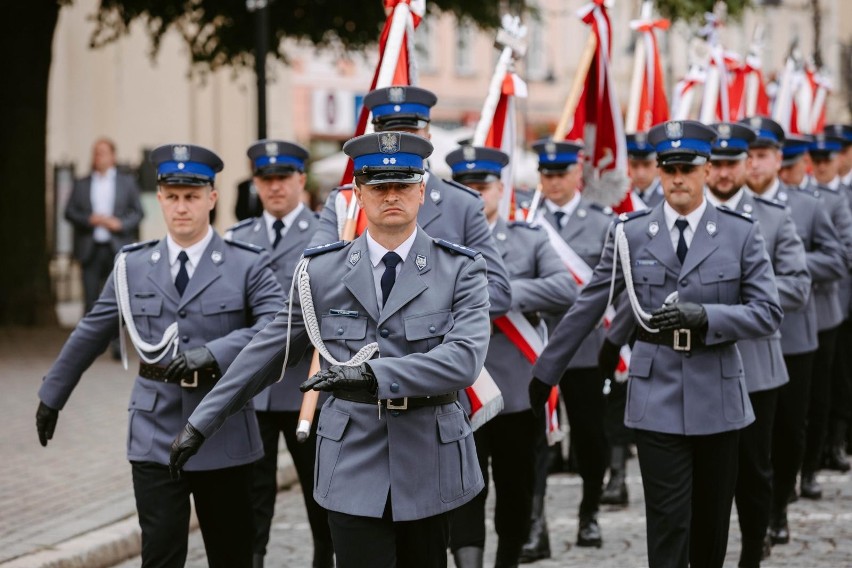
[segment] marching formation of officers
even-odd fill
[[[495,149],[465,146],[448,155],[453,181],[439,179],[427,167],[432,93],[412,86],[374,90],[365,98],[376,132],[348,140],[343,149],[354,161],[354,185],[332,191],[319,217],[304,206],[307,150],[289,141],[261,139],[248,149],[263,214],[236,224],[222,239],[210,226],[209,213],[218,201],[214,178],[224,165],[212,151],[195,145],[167,144],[152,151],[167,234],[162,239],[122,246],[99,298],[76,327],[40,387],[36,424],[42,446],[52,439],[60,411],[90,363],[118,336],[129,337],[141,360],[129,403],[128,452],[142,537],[143,567],[184,566],[192,495],[210,567],[263,567],[274,512],[278,442],[282,434],[301,483],[313,540],[313,567],[447,567],[448,549],[460,568],[482,568],[489,476],[494,487],[498,568],[550,557],[544,501],[551,456],[547,433],[555,386],[562,394],[582,489],[576,545],[600,548],[599,504],[628,504],[625,479],[630,446],[636,445],[646,501],[648,560],[651,567],[721,567],[725,558],[732,507],[736,502],[742,539],[739,567],[755,567],[796,530],[787,521],[787,503],[797,498],[821,499],[816,473],[821,467],[848,471],[845,449],[852,418],[852,371],[849,360],[852,247],[852,126],[832,125],[814,137],[789,136],[769,118],[753,117],[735,124],[671,121],[627,138],[634,212],[617,216],[582,196],[582,142],[537,141],[541,185],[525,221],[507,221],[501,213],[509,196],[500,179],[510,157]],[[303,392],[321,391],[319,414],[305,443],[295,438]],[[474,431],[470,418],[481,407],[485,379],[502,393],[502,409]],[[355,199],[367,222],[362,233],[350,241],[339,238]],[[320,353],[321,371],[309,372],[313,349]]]

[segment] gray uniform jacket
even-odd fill
[[[565,242],[593,269],[600,260],[609,228],[613,217],[599,206],[581,198],[580,203],[558,232]],[[567,365],[569,369],[598,367],[597,354],[604,340],[605,330],[602,324],[589,332],[581,347]],[[553,227],[558,227],[554,215],[542,203],[538,217],[540,222],[549,222]],[[548,326],[552,333],[562,316],[549,319]]]
[[[74,225],[74,257],[80,262],[85,264],[89,259],[94,249],[94,228],[89,225],[89,218],[93,212],[91,198],[91,175],[75,181],[74,185],[65,207],[65,218]],[[113,215],[121,221],[123,227],[119,232],[111,233],[111,244],[114,252],[136,240],[137,230],[143,214],[137,182],[133,176],[117,171],[115,179],[115,191]]]
[[[228,243],[215,234],[181,297],[176,290],[169,269],[166,239],[128,247],[127,268],[130,307],[137,330],[144,341],[157,344],[170,324],[178,322],[179,352],[204,345],[211,351],[221,371],[225,372],[254,334],[265,326],[283,306],[283,293],[270,268],[266,252],[244,248],[250,245]],[[169,464],[170,444],[180,432],[192,412],[212,387],[204,384],[194,389],[184,388],[175,383],[164,383],[136,376],[130,397],[127,454],[129,460]],[[38,398],[54,409],[62,409],[83,373],[118,333],[118,311],[113,278],[110,277],[94,307],[79,323],[65,344],[59,356],[45,377]],[[264,454],[252,405],[242,404],[212,439],[186,464],[187,471],[219,469],[254,462]],[[168,364],[172,358],[170,350],[160,364]]]
[[[483,202],[476,192],[458,183],[441,179],[434,175],[429,175],[426,186],[424,204],[420,207],[417,218],[418,225],[432,237],[463,245],[480,252],[487,263],[488,291],[492,318],[501,315],[508,311],[511,301],[508,274],[495,245],[483,212]],[[320,215],[320,225],[311,241],[312,247],[339,240],[335,199],[338,192],[331,192]]]
[[[850,306],[850,291],[852,291],[852,280],[848,271],[852,269],[852,215],[844,186],[839,186],[836,190],[822,185],[818,185],[817,193],[822,199],[831,220],[837,232],[846,256],[847,266],[847,272],[837,284],[840,313],[832,313],[830,317],[820,321],[820,330],[829,329],[841,323],[849,312]]]
[[[346,362],[364,345],[378,341],[380,357],[368,361],[378,381],[378,398],[424,397],[456,392],[473,384],[485,361],[490,328],[485,262],[478,254],[474,260],[466,248],[457,254],[433,240],[420,228],[385,306],[379,310],[365,235],[351,242],[324,246],[325,253],[312,256],[308,268],[311,290],[321,335],[333,358]],[[468,418],[458,402],[405,410],[380,410],[376,405],[349,401],[331,396],[324,405],[318,422],[314,498],[324,508],[353,515],[381,518],[390,492],[394,522],[419,519],[451,510],[471,500],[484,486]],[[188,421],[205,436],[211,436],[228,417],[278,376],[284,360],[287,319],[286,310],[254,338]],[[308,342],[298,297],[295,293],[290,336],[291,350],[303,351]],[[283,380],[300,380],[286,375]]]
[[[573,278],[552,248],[546,234],[542,229],[523,223],[510,223],[499,218],[492,232],[508,271],[512,288],[512,309],[527,313],[532,312],[536,318],[546,313],[564,313],[577,298],[577,286]],[[532,364],[516,345],[504,334],[496,329],[489,343],[485,366],[500,389],[504,403],[502,415],[530,409],[528,390],[529,380]]]
[[[743,364],[735,342],[742,339],[769,336],[779,327],[783,314],[765,246],[756,224],[732,212],[720,211],[708,203],[683,264],[677,258],[666,226],[662,205],[637,213],[623,225],[629,245],[633,277],[639,303],[647,313],[659,308],[673,291],[678,291],[679,301],[703,304],[707,314],[708,326],[704,339],[705,347],[695,347],[687,354],[668,347],[638,340],[634,345],[630,362],[625,421],[626,426],[657,432],[686,435],[706,435],[743,428],[755,420],[745,386]],[[611,238],[591,281],[557,327],[533,369],[534,376],[553,386],[558,382],[568,362],[603,315],[609,295],[613,261],[613,242]],[[624,291],[624,279],[619,267],[616,277],[616,294]]]
[[[808,272],[804,246],[796,231],[795,224],[782,203],[765,200],[745,192],[735,209],[750,216],[758,222],[773,269],[781,306],[784,311],[783,327],[785,323],[790,327],[808,326],[808,305],[813,303],[810,299],[811,280]],[[781,343],[781,329],[767,337],[744,339],[737,342],[743,361],[748,392],[752,393],[779,387],[789,381]]]
[[[303,251],[307,248],[319,221],[313,212],[306,208],[297,216],[293,225],[289,228],[276,249],[271,246],[265,221],[263,217],[248,219],[232,227],[229,232],[234,239],[252,243],[265,249],[269,253],[271,260],[271,267],[286,295],[289,291],[294,271]],[[299,411],[302,400],[302,394],[298,388],[300,382],[308,378],[312,351],[308,350],[304,357],[292,368],[288,370],[293,380],[273,384],[255,397],[253,401],[256,411]]]
[[[813,307],[807,306],[808,316],[800,325],[794,325],[786,319],[782,324],[782,348],[785,355],[803,354],[815,351],[818,345],[817,332],[822,328],[819,324],[822,312],[822,321],[830,320],[832,311],[839,312],[839,303],[837,295],[837,282],[847,272],[844,252],[836,230],[818,197],[808,191],[792,190],[782,185],[776,194],[776,200],[785,204],[796,226],[796,230],[805,247],[807,264],[812,280],[812,299]]]

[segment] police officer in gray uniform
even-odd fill
[[[811,275],[812,289],[801,318],[786,314],[781,326],[781,341],[789,382],[780,389],[772,438],[773,493],[769,532],[772,544],[782,544],[789,541],[789,531],[786,512],[789,494],[794,491],[797,473],[801,466],[805,440],[805,424],[814,356],[818,345],[816,299],[818,289],[839,279],[845,272],[844,256],[835,229],[816,196],[810,193],[787,188],[778,179],[785,136],[782,126],[769,118],[756,116],[745,119],[739,122],[757,131],[757,136],[749,145],[746,182],[751,191],[766,200],[777,201],[786,205],[805,248],[808,269]]]
[[[488,265],[488,288],[491,314],[495,317],[501,315],[507,311],[511,302],[510,287],[506,270],[483,214],[483,203],[477,194],[459,183],[441,179],[427,169],[424,177],[426,181],[425,202],[420,208],[417,221],[420,227],[431,236],[464,245],[480,252]],[[374,131],[379,132],[390,130],[407,132],[429,139],[430,108],[438,101],[434,94],[424,89],[411,86],[395,86],[371,91],[364,99],[364,105],[372,112]],[[329,196],[320,216],[320,225],[312,240],[313,246],[334,241],[339,238],[338,218],[341,214],[338,195],[342,196],[339,191],[334,191]]]
[[[772,466],[771,461],[772,431],[779,390],[789,380],[784,362],[780,330],[767,337],[741,340],[736,343],[742,357],[747,389],[756,420],[740,433],[739,469],[735,498],[742,537],[742,547],[738,566],[742,568],[757,568],[765,551],[769,550],[769,543],[764,544],[768,526],[772,494]],[[756,137],[756,132],[741,124],[719,123],[712,126],[719,136],[712,146],[710,175],[707,180],[707,200],[716,207],[727,207],[751,217],[759,224],[773,268],[785,321],[792,325],[802,325],[807,316],[806,307],[811,285],[803,243],[796,232],[795,225],[783,204],[754,196],[745,188],[746,166],[749,145]]]
[[[583,481],[583,497],[579,507],[578,546],[599,547],[603,544],[597,519],[604,474],[607,462],[607,447],[604,429],[605,398],[603,392],[604,378],[598,367],[597,354],[604,339],[604,328],[600,326],[590,331],[581,348],[569,363],[559,384],[569,420],[572,449],[576,455],[578,469]],[[543,200],[537,219],[538,224],[548,223],[589,268],[593,268],[599,261],[611,220],[610,211],[588,201],[581,196],[579,189],[582,178],[582,166],[578,163],[583,144],[542,140],[533,144],[533,149],[539,156],[539,168]],[[537,478],[530,538],[524,548],[524,560],[532,560],[550,555],[544,545],[546,529],[544,518],[543,503],[546,485],[547,460],[539,458],[537,462]],[[548,452],[543,425],[537,432],[537,452],[541,455]],[[559,322],[555,317],[548,322],[551,329]]]
[[[825,289],[815,290],[819,336],[819,345],[814,363],[811,385],[804,459],[802,460],[800,493],[803,498],[820,499],[823,491],[816,479],[816,473],[820,466],[830,411],[831,389],[836,349],[848,349],[848,344],[838,346],[837,341],[840,327],[849,312],[850,298],[849,291],[852,284],[848,271],[852,266],[852,214],[847,197],[837,174],[837,153],[842,149],[842,140],[830,134],[815,134],[808,150],[814,171],[815,191],[819,196],[838,234],[846,255],[847,271],[844,277]]]
[[[211,394],[191,416],[182,436],[173,444],[171,463],[177,469],[247,400],[275,380],[289,355],[303,353],[310,339],[323,356],[323,369],[299,387],[332,392],[319,417],[314,498],[327,510],[338,567],[430,567],[447,566],[448,512],[472,500],[483,488],[470,423],[458,400],[458,391],[470,386],[479,374],[485,358],[490,330],[485,260],[474,250],[430,237],[416,225],[418,207],[424,202],[423,160],[433,149],[427,140],[407,133],[387,132],[361,136],[346,143],[343,150],[355,159],[356,197],[367,217],[368,229],[353,242],[337,242],[306,250],[298,269],[299,291],[292,294],[292,320],[285,310],[249,344]]]
[[[648,207],[653,207],[663,201],[663,193],[660,181],[656,174],[656,157],[654,148],[647,140],[647,132],[638,132],[626,135],[626,146],[628,157],[628,174],[631,180],[631,193],[637,197]]]
[[[150,156],[157,169],[158,197],[168,230],[166,238],[127,246],[119,253],[112,275],[95,305],[74,330],[40,388],[36,424],[42,446],[52,438],[58,415],[83,373],[125,325],[142,361],[131,392],[127,454],[131,464],[137,511],[142,532],[142,566],[183,566],[186,558],[192,494],[210,567],[251,567],[252,517],[250,494],[252,463],[262,456],[263,450],[252,406],[244,401],[206,447],[186,465],[182,478],[170,478],[168,463],[169,444],[186,420],[245,345],[283,306],[283,291],[269,268],[269,257],[258,246],[221,239],[209,225],[209,214],[218,196],[213,186],[215,173],[222,169],[222,161],[212,152],[199,146],[174,144],[157,147]]]
[[[260,140],[250,146],[247,153],[254,167],[253,181],[263,206],[263,212],[259,217],[248,219],[232,227],[225,237],[252,243],[265,249],[270,255],[272,269],[285,292],[289,290],[296,265],[318,224],[315,214],[303,204],[306,177],[305,163],[309,156],[309,152],[298,144],[281,140]],[[333,566],[333,550],[325,510],[318,506],[313,498],[314,461],[315,457],[315,429],[303,443],[296,440],[296,430],[302,397],[297,380],[274,384],[255,397],[254,402],[264,448],[264,458],[255,463],[253,496],[255,524],[254,567],[262,567],[270,534],[277,492],[277,466],[279,439],[282,434],[294,464],[304,498],[314,543],[313,568]],[[291,371],[291,376],[307,379],[309,372],[311,356],[304,356]]]
[[[648,140],[655,145],[666,201],[654,208],[621,217],[592,278],[554,332],[533,370],[530,394],[533,410],[543,401],[589,333],[601,320],[611,296],[611,280],[614,276],[615,293],[628,292],[639,328],[630,363],[625,423],[634,429],[645,494],[649,563],[652,568],[664,566],[721,567],[724,562],[737,467],[738,432],[755,419],[747,395],[741,356],[736,346],[737,340],[769,336],[778,328],[783,315],[763,239],[752,220],[708,204],[703,193],[714,130],[694,121],[672,121],[651,128]]]
[[[781,182],[791,189],[810,189],[811,181],[807,174],[808,163],[804,158],[807,154],[809,146],[813,139],[812,135],[790,134],[786,134],[783,141],[781,168],[777,174]]]
[[[499,318],[493,326],[485,366],[502,393],[504,406],[500,414],[481,426],[474,434],[480,467],[486,480],[490,463],[496,494],[494,520],[498,541],[495,565],[502,568],[517,566],[522,546],[527,536],[531,507],[534,467],[533,440],[540,429],[530,409],[527,388],[532,364],[519,346],[510,339],[501,326],[513,325],[509,318]],[[544,335],[542,314],[564,312],[577,297],[576,283],[549,243],[547,236],[542,229],[523,222],[508,222],[499,215],[499,207],[505,189],[501,181],[501,170],[510,161],[507,154],[492,148],[466,146],[449,153],[446,160],[453,172],[453,179],[479,192],[484,202],[484,212],[510,276],[512,288],[512,317],[523,318],[524,331]],[[482,568],[486,533],[485,522],[487,484],[485,489],[472,501],[454,511],[451,527],[451,545],[457,568]]]

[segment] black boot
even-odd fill
[[[477,546],[466,546],[460,548],[453,552],[456,568],[483,568],[483,563],[484,549]]]
[[[815,472],[805,472],[803,471],[801,475],[800,492],[801,497],[814,500],[822,499],[822,490],[821,486],[816,479],[816,475]]]
[[[832,434],[828,446],[825,451],[824,466],[827,469],[842,472],[848,472],[850,469],[850,464],[847,458],[846,449],[846,434],[847,426],[845,422],[840,421],[834,425]]]
[[[600,548],[602,545],[602,537],[595,512],[590,514],[584,514],[580,516],[577,540],[577,546],[582,547],[593,547]]]
[[[530,530],[528,540],[522,547],[519,562],[522,563],[531,563],[541,559],[545,559],[551,557],[546,517],[544,507],[544,495],[533,495]]]
[[[786,508],[778,512],[773,512],[770,516],[769,530],[768,532],[771,544],[773,545],[789,543],[790,537]]]
[[[627,448],[624,446],[617,445],[610,448],[610,476],[608,482],[601,495],[600,500],[601,504],[625,506],[628,505],[628,494],[626,484],[626,470]]]
[[[762,557],[764,541],[762,539],[744,538],[742,540],[742,545],[741,552],[738,564],[738,568],[759,568]]]
[[[264,555],[260,554],[253,554],[252,564],[252,568],[264,568]]]
[[[518,568],[522,543],[507,539],[499,539],[496,554],[495,563],[494,568]]]

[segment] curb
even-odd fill
[[[0,563],[1,568],[108,568],[124,561],[140,555],[141,551],[141,531],[136,514],[116,522],[31,554],[24,555],[4,563]],[[298,482],[296,471],[289,453],[285,451],[279,455],[278,466],[278,481],[279,491],[290,487]],[[197,519],[193,513],[190,524],[190,531],[198,529]]]

